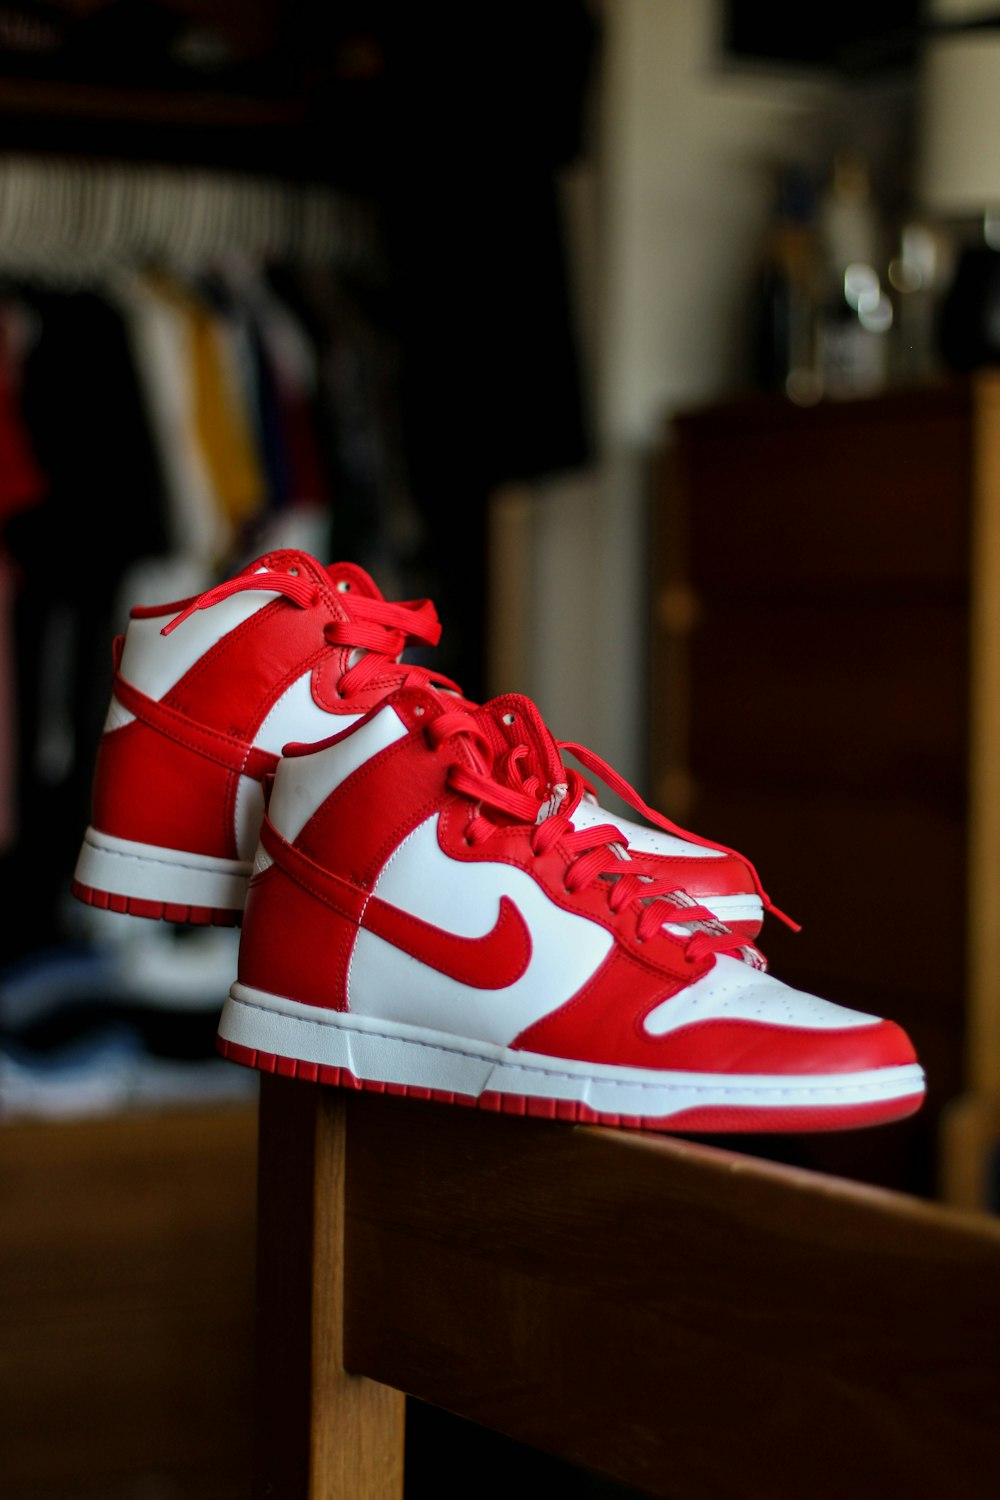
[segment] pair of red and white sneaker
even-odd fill
[[[179,922],[241,923],[237,976],[219,1018],[218,1049],[237,1063],[308,1079],[560,1119],[693,1132],[839,1129],[902,1118],[919,1108],[926,1085],[911,1044],[899,1026],[795,990],[771,976],[754,942],[770,904],[753,867],[735,852],[682,831],[650,809],[596,755],[554,739],[530,699],[510,694],[478,707],[427,669],[400,661],[408,644],[435,645],[440,629],[430,601],[388,603],[363,570],[289,550],[271,553],[197,599],[134,610],[117,648],[112,698],[95,768],[92,815],[75,870],[73,893],[98,907]],[[609,816],[566,753],[635,807],[641,821]]]

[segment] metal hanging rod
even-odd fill
[[[10,154],[0,154],[0,268],[10,273],[63,269],[76,275],[123,259],[196,265],[234,252],[259,261],[284,259],[349,267],[361,265],[377,253],[371,208],[330,188],[205,168]]]

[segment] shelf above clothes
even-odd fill
[[[276,171],[286,178],[329,180],[335,156],[310,128],[317,90],[323,92],[321,24],[293,8],[260,3],[179,5],[167,0],[89,0],[86,5],[16,0],[5,8],[0,34],[0,112],[7,148],[195,164],[256,172]]]

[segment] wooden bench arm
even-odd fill
[[[1000,1471],[1000,1222],[903,1196],[664,1136],[555,1124],[268,1078],[262,1079],[257,1494],[318,1500],[397,1500],[403,1491],[403,1392],[653,1496],[679,1500],[817,1500],[887,1494],[993,1496]]]

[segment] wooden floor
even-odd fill
[[[242,1105],[198,1110],[180,1109],[55,1124],[5,1123],[0,1129],[0,1493],[4,1500],[243,1500],[248,1495],[253,1357],[256,1109]]]
[[[48,1124],[24,1123],[0,1125],[0,1497],[4,1500],[247,1500],[251,1482],[257,1109],[227,1106]],[[571,1487],[579,1499],[616,1500],[631,1493],[420,1402],[407,1411],[407,1497],[466,1500],[470,1468],[482,1467],[481,1496],[505,1494],[529,1479]]]

